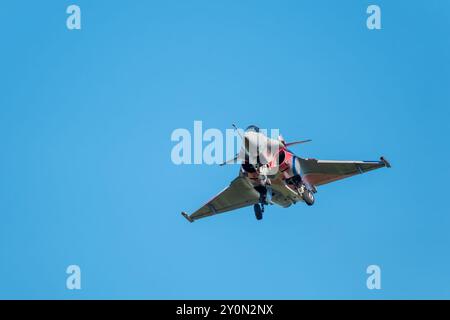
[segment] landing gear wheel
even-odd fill
[[[254,207],[255,216],[257,220],[262,220],[263,216],[263,210],[259,204],[255,204]]]
[[[308,206],[312,206],[314,204],[314,200],[315,201],[313,192],[307,189],[303,192],[302,198],[303,196],[303,199]]]

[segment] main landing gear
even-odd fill
[[[314,192],[309,189],[303,182],[300,176],[296,175],[289,179],[287,182],[296,186],[297,188],[297,192],[308,206],[312,206],[313,205],[315,200],[314,196]]]
[[[298,193],[304,201],[308,206],[312,206],[313,205],[315,200],[313,191],[312,191],[305,186],[306,185],[301,185],[301,186],[297,191]]]
[[[287,184],[292,185],[293,185],[297,188],[297,192],[298,194],[308,206],[312,206],[314,203],[314,192],[309,189],[303,182],[302,177],[298,176],[300,175],[296,175],[286,180]]]
[[[306,188],[305,188],[302,194],[302,197],[305,202],[308,206],[312,206],[313,205],[315,200],[313,192]]]

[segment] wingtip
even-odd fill
[[[195,221],[185,212],[181,212],[181,215],[185,218],[190,222],[191,222],[191,223]]]
[[[390,163],[386,158],[382,156],[381,158],[380,156],[380,160],[387,168],[391,168],[391,164]]]

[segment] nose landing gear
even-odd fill
[[[257,220],[262,220],[263,216],[264,209],[264,205],[256,204],[255,203],[254,208],[255,216]]]
[[[260,186],[255,188],[260,194],[259,203],[255,204],[254,203],[254,208],[255,216],[257,220],[262,220],[264,211],[265,205],[268,205],[271,198],[272,194],[271,188],[268,186]]]

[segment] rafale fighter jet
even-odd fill
[[[379,161],[346,161],[320,160],[309,158],[302,158],[296,155],[287,148],[291,146],[311,141],[307,140],[288,143],[280,136],[276,139],[268,138],[257,126],[249,126],[241,137],[243,139],[242,148],[235,158],[227,161],[221,165],[241,161],[239,176],[233,180],[230,185],[196,211],[190,215],[184,212],[181,214],[190,222],[210,216],[244,207],[253,205],[256,219],[261,220],[266,205],[276,204],[286,208],[300,201],[304,202],[309,206],[313,205],[315,200],[314,195],[317,191],[316,187],[335,181],[384,167],[391,168],[390,163],[382,156]]]

